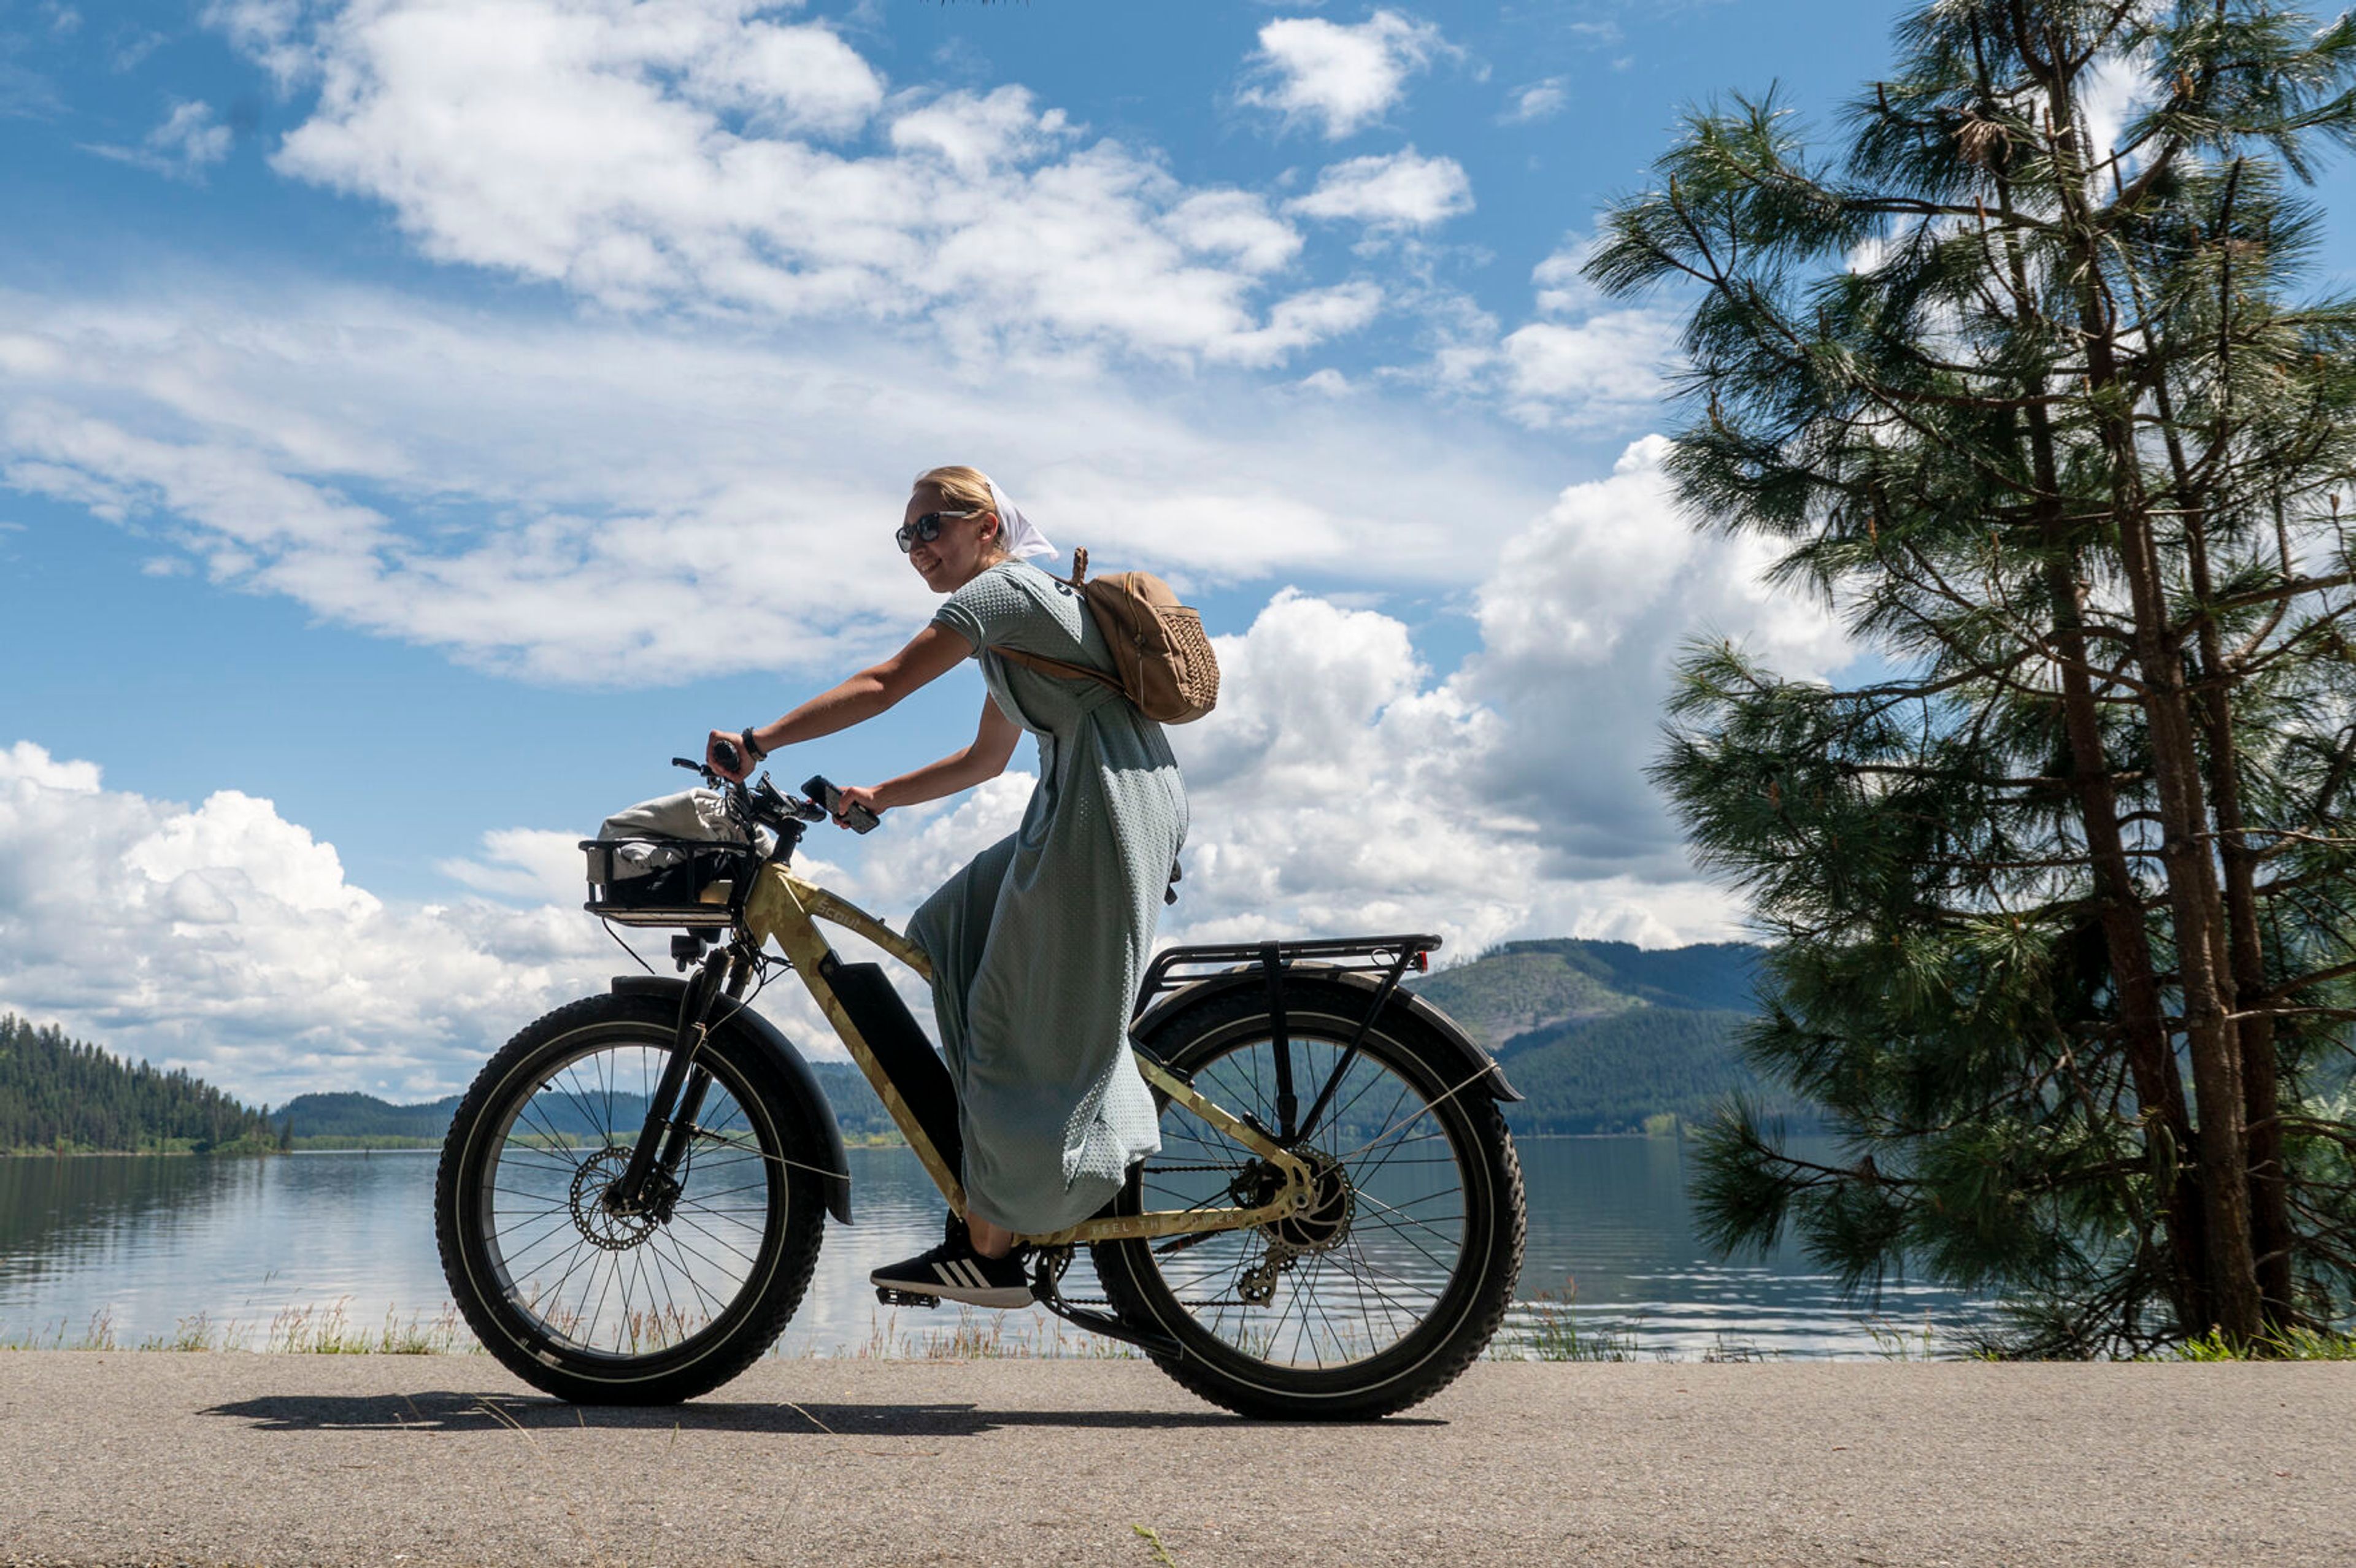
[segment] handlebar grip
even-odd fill
[[[741,772],[743,764],[740,750],[734,742],[725,740],[718,740],[712,744],[712,755],[723,770],[731,773]]]
[[[845,810],[840,788],[820,775],[806,781],[802,787],[803,794],[819,804],[830,816],[846,824],[856,833],[864,834],[873,830],[880,824],[877,816],[862,805],[853,805]]]

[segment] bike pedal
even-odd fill
[[[936,1296],[899,1290],[889,1286],[876,1286],[876,1292],[879,1302],[887,1306],[901,1306],[929,1308],[937,1307],[941,1305],[941,1298]]]

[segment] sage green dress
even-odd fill
[[[933,992],[943,1050],[958,1088],[969,1212],[1023,1234],[1044,1234],[1087,1219],[1115,1195],[1130,1164],[1160,1148],[1154,1104],[1131,1060],[1127,1029],[1135,990],[1149,959],[1165,888],[1189,821],[1183,782],[1162,730],[1118,692],[1092,681],[1045,674],[996,656],[1006,647],[1112,671],[1112,658],[1092,618],[1072,588],[1024,561],[994,564],[951,595],[934,621],[973,644],[991,698],[1007,717],[1037,738],[1039,780],[1019,830],[986,849],[919,907],[907,931],[934,964]]]

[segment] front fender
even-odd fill
[[[1435,1005],[1402,986],[1394,988],[1385,1008],[1402,1008],[1432,1032],[1461,1063],[1466,1075],[1478,1074],[1477,1087],[1497,1102],[1517,1102],[1525,1097],[1510,1084],[1498,1063],[1454,1020]],[[1239,989],[1266,992],[1267,972],[1258,965],[1248,965],[1190,982],[1154,1002],[1130,1027],[1134,1040],[1149,1040],[1158,1025],[1177,1009]],[[1288,963],[1283,971],[1288,979],[1349,987],[1365,992],[1370,1005],[1381,984],[1374,974],[1308,961]]]
[[[828,1210],[840,1223],[851,1224],[850,1179],[845,1149],[836,1115],[805,1058],[776,1025],[749,1008],[740,1008],[723,1027],[743,1029],[759,1042],[795,1094],[804,1124],[823,1153],[817,1162],[830,1173],[824,1180]],[[610,988],[615,995],[660,997],[677,1000],[689,984],[684,977],[641,975],[614,976]]]

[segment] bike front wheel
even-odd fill
[[[824,1199],[815,1169],[823,1152],[808,1149],[777,1072],[743,1031],[719,1028],[695,1059],[712,1077],[681,1159],[657,1202],[624,1211],[605,1200],[625,1170],[673,1047],[677,1003],[668,998],[606,995],[571,1004],[530,1025],[487,1062],[459,1106],[446,1139],[435,1186],[436,1234],[444,1272],[458,1307],[486,1349],[531,1385],[576,1403],[656,1404],[691,1399],[732,1379],[775,1341],[806,1291],[822,1240]]]
[[[1310,1209],[1254,1229],[1097,1244],[1093,1257],[1108,1297],[1125,1320],[1173,1339],[1180,1353],[1155,1358],[1167,1372],[1205,1398],[1247,1415],[1288,1419],[1373,1419],[1411,1406],[1448,1385],[1481,1353],[1502,1323],[1520,1271],[1526,1221],[1519,1162],[1497,1106],[1432,1027],[1396,1003],[1376,1019],[1355,1056],[1346,1049],[1370,998],[1363,989],[1336,981],[1295,976],[1285,983],[1289,1072],[1302,1115],[1322,1095],[1325,1112],[1295,1148],[1317,1175]],[[1233,991],[1182,1009],[1157,1028],[1148,1048],[1215,1104],[1271,1127],[1280,1124],[1276,1046],[1264,995]],[[1281,1183],[1264,1160],[1173,1101],[1162,1106],[1162,1151],[1134,1171],[1116,1211],[1250,1206],[1271,1199]]]

